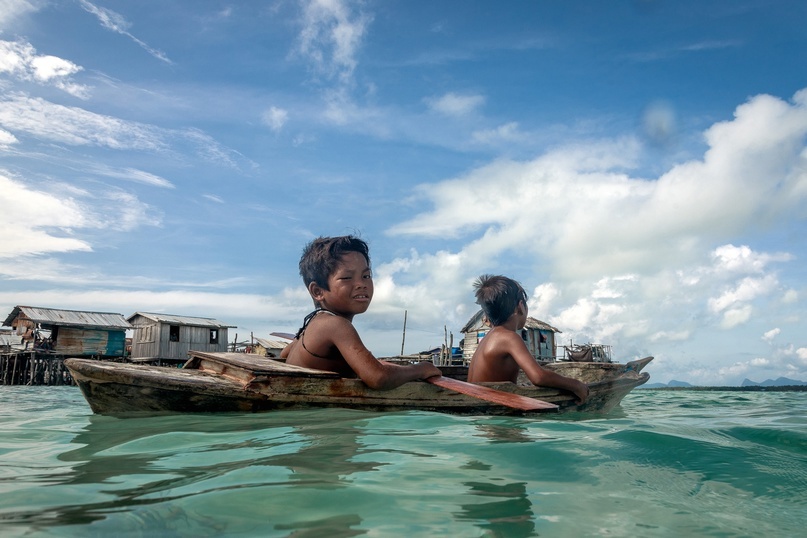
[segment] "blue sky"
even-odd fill
[[[296,271],[304,243],[319,235],[359,234],[370,243],[377,290],[369,312],[355,320],[365,342],[378,356],[400,353],[404,311],[407,315],[406,353],[440,345],[446,329],[455,336],[476,310],[471,282],[481,273],[507,274],[520,281],[530,295],[530,314],[561,329],[560,342],[608,342],[620,361],[653,354],[651,380],[721,385],[786,376],[807,381],[807,239],[807,3],[796,1],[495,2],[491,1],[217,1],[1,0],[0,19],[0,312],[24,305],[130,314],[142,311],[209,317],[237,326],[238,340],[296,329],[312,305]]]

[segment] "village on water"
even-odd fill
[[[143,312],[136,312],[127,317],[119,313],[84,311],[17,305],[6,317],[0,329],[0,385],[69,385],[75,384],[63,361],[68,358],[90,358],[116,362],[181,367],[192,351],[244,353],[278,359],[283,348],[289,343],[291,335],[277,333],[258,336],[251,333],[248,339],[239,340],[236,332],[230,342],[230,329],[238,328],[213,318]],[[596,344],[557,346],[556,335],[561,331],[539,320],[529,317],[521,335],[536,360],[550,362],[566,360],[604,362],[611,362],[611,346]],[[388,358],[402,360],[431,360],[437,365],[467,365],[480,340],[490,329],[480,309],[461,330],[463,336],[456,348],[450,340],[435,348],[411,355]]]

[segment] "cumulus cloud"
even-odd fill
[[[803,145],[807,127],[807,92],[798,92],[790,102],[761,95],[738,107],[733,120],[717,123],[705,132],[708,148],[702,157],[678,164],[656,178],[633,177],[629,172],[639,160],[642,145],[629,138],[555,149],[530,161],[501,159],[448,180],[418,188],[416,202],[427,201],[434,207],[388,229],[389,236],[414,235],[452,240],[459,244],[458,251],[441,253],[440,258],[460,260],[458,267],[439,268],[427,254],[413,255],[412,264],[399,260],[408,280],[420,280],[419,287],[434,290],[428,301],[467,301],[473,277],[492,266],[510,266],[509,260],[517,258],[519,269],[542,280],[522,283],[536,287],[530,302],[530,314],[563,330],[563,338],[623,344],[642,357],[658,342],[673,343],[696,337],[706,328],[717,327],[727,331],[754,322],[755,313],[789,299],[793,304],[797,292],[782,290],[775,266],[795,259],[788,252],[768,252],[730,241],[763,222],[773,225],[802,215],[807,195],[807,151]],[[468,289],[455,292],[434,283],[436,272],[446,270],[456,282],[469,282]],[[400,291],[401,272],[387,284],[390,290]],[[530,272],[530,262],[541,272]],[[756,368],[748,363],[737,368]]]
[[[50,55],[39,55],[34,47],[28,43],[19,41],[13,42],[0,40],[0,72],[23,81],[32,81],[39,84],[53,86],[79,98],[86,99],[89,95],[88,87],[71,81],[71,76],[81,71],[83,68],[65,59]]]
[[[803,142],[807,129],[807,91],[798,92],[791,103],[765,95],[753,98],[736,110],[734,120],[716,124],[704,133],[709,146],[703,158],[679,164],[656,179],[635,178],[626,173],[637,159],[640,146],[630,139],[554,150],[527,162],[500,160],[445,182],[423,186],[416,193],[435,207],[389,229],[391,235],[408,235],[463,237],[483,243],[487,254],[494,257],[510,250],[531,252],[551,260],[556,273],[576,277],[594,273],[616,274],[634,269],[660,268],[696,259],[715,241],[722,241],[763,222],[781,221],[799,213],[807,196],[807,154]],[[758,265],[766,260],[750,260],[741,248],[715,254],[724,266],[737,269],[743,264]]]
[[[768,331],[763,334],[762,339],[767,342],[770,343],[775,339],[775,337],[779,335],[781,331],[779,328],[775,328]]]
[[[712,312],[719,313],[732,307],[739,304],[751,301],[761,295],[769,295],[775,288],[778,283],[775,275],[767,275],[762,278],[754,278],[748,277],[744,278],[735,286],[730,289],[726,290],[718,297],[709,299],[709,307]]]

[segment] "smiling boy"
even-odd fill
[[[376,359],[363,343],[352,323],[354,316],[365,312],[369,306],[374,292],[368,246],[364,241],[352,236],[320,237],[310,242],[305,248],[299,264],[300,273],[317,309],[308,315],[292,343],[283,350],[281,357],[286,357],[288,364],[335,372],[345,377],[360,377],[370,388],[386,390],[394,388],[407,382],[441,375],[440,370],[430,362],[423,362],[412,365],[398,365]]]

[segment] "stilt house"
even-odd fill
[[[283,342],[275,340],[271,340],[257,337],[254,337],[254,342],[249,346],[250,348],[249,352],[255,354],[268,357],[279,357],[282,350],[287,346],[287,342]]]
[[[137,312],[126,318],[134,329],[132,340],[132,360],[143,359],[167,359],[185,362],[189,350],[215,352],[226,352],[228,344],[228,329],[236,326],[223,324],[215,319],[164,314]]]
[[[16,306],[6,319],[3,324],[12,327],[17,335],[21,336],[28,349],[42,349],[66,356],[82,356],[119,357],[124,355],[126,330],[131,328],[130,324],[125,320],[122,314],[115,313],[80,311],[24,306]]]
[[[530,353],[539,361],[554,361],[557,356],[557,347],[554,333],[561,333],[561,331],[537,319],[528,317],[524,327],[520,333]],[[460,331],[464,336],[462,342],[462,349],[463,359],[466,363],[470,361],[481,339],[491,330],[483,311],[479,310]]]

